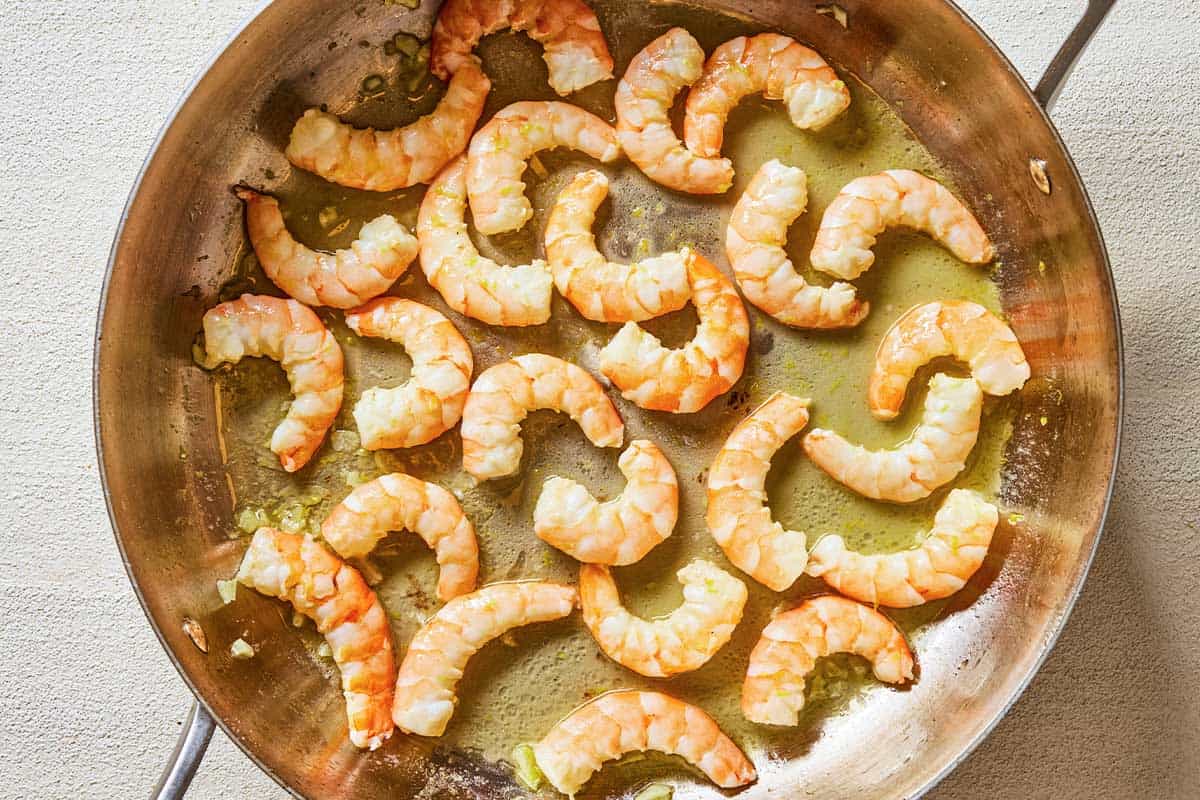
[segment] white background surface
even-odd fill
[[[116,798],[143,796],[153,784],[191,700],[150,630],[126,580],[103,508],[91,442],[90,375],[94,314],[110,241],[131,183],[157,131],[194,71],[256,4],[250,1],[14,0],[0,18],[0,93],[6,107],[0,131],[0,554],[0,798]],[[1200,437],[1196,433],[1200,368],[1197,176],[1200,172],[1199,4],[1191,0],[1122,0],[1082,62],[1053,114],[1089,188],[1110,247],[1123,313],[1128,365],[1127,435],[1113,510],[1092,576],[1061,641],[1032,687],[982,747],[932,797],[1195,799],[1200,791],[1200,631],[1195,603],[1200,565]],[[1030,79],[1040,72],[1083,0],[968,0],[962,3]],[[219,733],[191,791],[195,798],[282,797],[282,792]]]

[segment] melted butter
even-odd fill
[[[853,331],[821,333],[788,329],[749,306],[753,338],[745,375],[734,390],[695,415],[677,416],[645,412],[615,397],[630,440],[645,437],[660,445],[676,468],[681,488],[680,520],[674,534],[639,563],[615,571],[629,609],[646,617],[667,613],[682,599],[673,573],[695,557],[732,569],[704,527],[706,469],[733,426],[777,389],[813,399],[811,426],[828,427],[870,447],[889,447],[907,438],[919,420],[925,384],[936,369],[959,369],[940,362],[922,371],[913,382],[903,415],[896,422],[879,423],[866,411],[865,392],[875,346],[896,317],[916,303],[953,298],[972,300],[999,311],[998,292],[986,269],[962,264],[925,236],[893,230],[881,238],[874,267],[855,283],[873,310]],[[575,583],[578,565],[532,535],[532,510],[542,483],[550,475],[572,476],[605,500],[622,490],[616,449],[600,451],[563,414],[535,411],[522,426],[526,453],[519,475],[478,485],[460,471],[461,449],[457,428],[424,447],[374,453],[326,442],[313,463],[297,474],[285,474],[266,445],[288,402],[288,384],[276,364],[251,360],[219,371],[229,465],[240,508],[264,509],[275,521],[301,504],[304,528],[315,532],[329,509],[350,491],[350,483],[401,470],[456,491],[480,538],[482,582],[525,577]],[[503,760],[517,743],[536,740],[580,702],[608,689],[639,686],[664,690],[704,707],[750,753],[796,753],[819,735],[824,718],[843,712],[870,681],[858,658],[826,659],[816,673],[817,696],[805,707],[799,728],[779,730],[748,724],[739,713],[740,686],[749,652],[772,613],[825,586],[806,576],[787,592],[775,594],[735,571],[751,590],[746,613],[731,642],[700,670],[668,680],[644,679],[606,659],[577,618],[521,629],[489,645],[471,661],[460,687],[460,705],[440,744]],[[854,99],[847,114],[817,134],[795,130],[780,105],[752,97],[735,110],[727,129],[725,153],[734,159],[738,182],[725,199],[689,197],[662,190],[626,162],[603,167],[613,185],[595,226],[601,250],[617,261],[691,245],[728,270],[722,241],[730,207],[759,165],[772,157],[803,168],[809,177],[809,209],[790,230],[789,253],[808,280],[828,285],[830,279],[805,267],[821,213],[845,182],[891,167],[918,169],[953,186],[938,165],[891,110],[854,77],[841,70]],[[808,532],[810,548],[823,533],[840,533],[852,548],[882,553],[914,546],[948,490],[908,506],[869,501],[840,486],[811,465],[793,440],[773,460],[767,488],[775,517],[786,526]],[[450,312],[414,265],[391,293],[425,302],[447,314],[472,344],[478,372],[515,354],[538,351],[559,355],[596,373],[597,353],[617,327],[587,322],[556,295],[552,321],[535,329],[493,329]],[[412,228],[424,187],[379,194],[343,189],[295,169],[278,188],[289,227],[301,242],[324,249],[349,246],[364,221],[388,212]],[[400,653],[423,620],[437,609],[433,556],[414,535],[391,534],[364,567],[388,610]],[[639,7],[637,21],[601,3],[598,8],[620,68],[651,37],[672,24],[687,24],[707,48],[749,29],[740,21],[670,6]],[[409,362],[397,345],[351,336],[337,311],[319,309],[346,353],[347,396],[333,430],[354,431],[351,409],[362,391],[374,385],[397,385],[408,376]],[[543,253],[539,238],[554,197],[578,170],[598,166],[575,152],[542,154],[548,177],[525,174],[536,217],[520,232],[477,242],[486,254],[505,263],[522,263]],[[487,114],[515,99],[552,98],[538,50],[525,37],[503,34],[485,39],[481,51],[495,83]],[[1013,410],[1011,402],[987,398],[978,442],[964,472],[952,483],[996,497]],[[597,779],[596,786],[627,785],[644,773],[663,779],[688,776],[676,763],[628,760]],[[238,289],[278,294],[249,256],[232,259],[229,274]],[[670,345],[689,339],[697,321],[688,310],[646,325]],[[943,602],[891,614],[908,634],[938,618]],[[573,101],[611,119],[611,82],[572,96]]]

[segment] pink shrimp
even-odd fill
[[[439,568],[438,595],[443,602],[473,590],[478,572],[478,546],[473,526],[452,494],[439,486],[419,480],[403,473],[390,473],[358,486],[340,503],[333,508],[321,526],[322,538],[345,559],[367,555],[379,540],[392,530],[409,530],[420,536],[435,552]]]
[[[294,397],[285,418],[273,431],[270,446],[287,472],[294,472],[307,464],[321,444],[341,405],[344,381],[342,352],[333,336],[311,309],[294,300],[247,294],[236,300],[220,304],[206,312],[203,319],[204,353],[197,353],[201,367],[212,369],[224,362],[236,363],[246,356],[264,356],[280,362],[287,375]]]
[[[821,578],[836,590],[863,602],[897,608],[909,607],[950,596],[961,589],[983,563],[998,521],[997,508],[976,493],[968,490],[955,489],[949,493],[935,517],[933,526],[917,548],[891,553],[865,555],[847,549],[841,536],[836,535],[822,536],[811,553],[807,574]]]
[[[391,714],[396,673],[388,617],[379,601],[358,572],[334,556],[313,539],[264,527],[257,530],[238,570],[237,581],[263,594],[289,601],[298,612],[314,620],[318,631],[324,634],[341,675],[351,740],[355,746],[374,750],[393,734]]]
[[[969,263],[986,264],[994,257],[994,249],[979,223],[967,208],[941,184],[913,170],[890,170],[879,174],[856,179],[845,186],[825,211],[810,255],[814,267],[844,280],[852,280],[867,270],[874,261],[873,247],[877,236],[889,227],[901,225],[927,232],[947,247],[960,259]]]
[[[897,684],[913,679],[914,660],[904,637],[889,619],[871,608],[841,597],[829,595],[809,599],[793,610],[780,614],[767,625],[751,654],[742,694],[742,712],[751,722],[792,727],[798,723],[798,713],[805,703],[805,680],[820,657],[839,652],[853,653],[871,660],[875,677],[885,682]]]
[[[652,750],[680,756],[697,767],[719,787],[732,788],[749,784],[758,778],[754,766],[708,714],[696,707],[659,692],[621,690],[603,694],[578,708],[556,725],[534,748],[535,761],[554,787],[565,794],[574,795],[606,761],[614,760],[625,753]]]
[[[613,63],[605,38],[595,14],[583,0],[445,0],[439,12],[432,36],[431,70],[444,80],[472,61],[471,53],[482,37],[509,28],[525,32],[544,47],[544,59],[548,68],[550,85],[560,95],[566,95],[599,81],[611,78]]]
[[[677,413],[692,413],[702,409],[715,398],[730,389],[742,375],[749,343],[749,323],[745,309],[731,281],[712,263],[691,249],[684,248],[692,297],[700,321],[694,338],[678,350],[665,348],[659,339],[632,322],[627,323],[600,352],[600,369],[622,392],[622,396],[642,408]]]
[[[784,35],[764,33],[750,37],[737,37],[717,47],[709,57],[700,78],[691,89],[687,98],[684,128],[688,149],[701,157],[716,157],[720,155],[726,121],[730,112],[747,95],[762,93],[767,99],[784,101],[793,124],[802,129],[820,129],[842,113],[850,104],[850,96],[845,84],[819,54]]]
[[[251,244],[265,274],[278,286],[294,298],[307,305],[347,308],[359,305],[384,292],[405,272],[418,253],[417,240],[390,215],[383,215],[364,224],[351,247],[331,253],[315,251],[302,245],[293,238],[287,229],[277,200],[246,187],[238,187],[234,192],[245,203],[247,228]]]
[[[979,304],[963,301],[943,301],[919,305],[902,315],[887,332],[878,347],[868,387],[868,404],[872,413],[880,419],[893,419],[899,414],[909,382],[920,367],[937,357],[952,356],[969,364],[973,376],[985,393],[997,396],[1005,395],[1021,388],[1031,375],[1029,364],[1014,333],[1004,322]]]
[[[410,125],[390,130],[358,129],[319,109],[309,109],[295,125],[285,154],[291,163],[335,183],[353,188],[382,192],[392,191],[432,180],[447,163],[465,150],[484,106],[491,85],[475,59],[458,69],[435,110]]]
[[[728,158],[700,156],[688,149],[675,133],[670,117],[671,108],[679,92],[695,83],[702,75],[705,56],[704,51],[688,31],[681,28],[672,28],[635,55],[618,85],[614,101],[617,118],[617,135],[626,154],[649,178],[666,187],[693,194],[721,194],[732,185],[734,173],[732,162]]]

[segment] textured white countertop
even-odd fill
[[[188,710],[191,698],[158,644],[129,588],[105,514],[94,460],[90,398],[94,314],[110,242],[130,185],[158,130],[197,66],[257,4],[251,0],[104,0],[14,0],[0,19],[0,90],[7,120],[0,127],[0,575],[0,798],[118,798],[144,796],[155,780]],[[1200,206],[1196,189],[1200,166],[1200,3],[1174,0],[1120,0],[1053,112],[1096,205],[1114,264],[1126,336],[1128,376],[1127,433],[1113,508],[1092,574],[1057,649],[1010,715],[933,797],[1061,798],[1190,800],[1200,795],[1200,582],[1200,440],[1196,422],[1200,393]],[[963,5],[1030,79],[1038,75],[1084,0],[966,0]],[[196,798],[285,796],[219,732],[190,792]]]

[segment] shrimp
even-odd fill
[[[652,750],[682,757],[698,768],[719,787],[731,788],[748,784],[758,779],[755,768],[733,741],[722,732],[715,721],[701,709],[659,692],[631,690],[619,690],[600,695],[576,709],[553,727],[533,749],[537,765],[559,792],[574,796],[605,762],[619,758],[625,753]]]
[[[624,152],[652,180],[671,189],[696,194],[719,194],[728,190],[733,183],[734,169],[730,159],[718,157],[701,157],[687,148],[675,133],[670,117],[670,111],[679,92],[697,81],[703,72],[704,51],[688,31],[678,27],[671,29],[650,43],[632,59],[617,88],[614,100],[617,135]]]
[[[913,680],[914,658],[902,634],[888,618],[871,608],[841,597],[828,595],[810,598],[793,610],[780,614],[767,625],[751,654],[742,692],[742,710],[746,718],[759,724],[793,726],[798,725],[798,713],[805,705],[805,680],[816,664],[818,658],[840,652],[852,653],[870,660],[876,678],[886,683],[899,684]]]
[[[597,564],[625,565],[634,563],[671,535],[678,516],[679,492],[675,473],[669,461],[652,442],[636,439],[621,455],[618,464],[628,483],[620,497],[601,504],[580,483],[555,476],[546,481],[534,511],[534,531],[539,538],[580,561]]]
[[[509,28],[524,32],[544,46],[544,59],[548,68],[550,85],[561,97],[592,84],[612,77],[613,60],[595,14],[583,0],[447,0],[441,7],[433,30],[431,53],[431,68],[434,74],[443,79],[458,72],[464,64],[473,63],[471,53],[482,37]]]
[[[237,300],[222,303],[206,312],[203,318],[205,353],[196,352],[199,364],[206,369],[213,369],[224,362],[237,363],[244,357],[264,356],[280,362],[287,375],[294,398],[284,420],[274,429],[269,446],[287,472],[295,472],[307,464],[321,444],[341,406],[344,380],[342,352],[335,339],[312,310],[296,301],[267,296],[244,294]]]
[[[240,185],[234,192],[245,203],[247,227],[251,244],[264,272],[280,288],[305,305],[347,308],[359,305],[384,292],[405,272],[418,253],[417,240],[390,215],[383,215],[363,225],[358,238],[349,248],[331,253],[314,251],[297,242],[288,231],[276,199]]]
[[[607,261],[598,250],[591,230],[597,209],[608,193],[608,179],[599,171],[580,172],[558,196],[546,224],[544,236],[547,257],[556,286],[566,299],[587,319],[604,322],[644,321],[683,308],[691,296],[685,261],[681,253],[671,252],[626,265]]]
[[[390,714],[394,695],[393,681],[396,673],[389,623],[384,609],[359,572],[337,558],[311,538],[263,527],[255,532],[236,577],[240,583],[263,594],[289,601],[296,611],[312,619],[329,644],[334,661],[339,667],[349,726],[349,736],[354,746],[374,750],[392,735],[393,723]]]
[[[803,532],[788,530],[771,518],[765,487],[771,458],[782,445],[807,425],[809,400],[777,392],[734,428],[711,465],[708,476],[706,524],[711,534],[733,564],[764,585],[776,591],[784,591],[803,573],[807,562],[806,536]]]
[[[948,248],[958,259],[969,263],[986,264],[994,258],[995,252],[985,232],[970,211],[940,183],[912,170],[890,170],[874,175],[855,179],[845,186],[825,211],[810,255],[814,267],[844,280],[852,280],[867,270],[874,261],[873,247],[877,236],[890,226],[906,226],[926,232]]]
[[[584,621],[602,650],[615,661],[646,677],[666,677],[700,668],[727,642],[741,619],[747,598],[747,589],[741,581],[708,561],[696,560],[677,571],[676,575],[683,587],[683,603],[667,616],[648,621],[634,616],[622,607],[617,587],[607,567],[585,564],[580,571],[581,603]]]
[[[726,251],[739,286],[749,302],[784,324],[805,328],[842,328],[857,325],[869,312],[869,304],[858,299],[855,288],[850,284],[839,282],[827,287],[808,284],[798,273],[784,250],[789,225],[804,212],[807,202],[806,175],[801,169],[784,165],[772,159],[761,167],[737,202],[732,212],[726,235]]]
[[[392,718],[402,731],[425,736],[440,736],[445,730],[457,702],[455,690],[470,657],[490,641],[501,636],[514,627],[567,617],[579,602],[575,587],[546,582],[524,581],[493,584],[449,601],[414,636],[398,672]]]
[[[685,247],[682,253],[687,264],[689,285],[699,321],[695,337],[680,349],[666,349],[658,338],[631,322],[627,322],[599,354],[601,372],[621,390],[624,397],[642,408],[677,413],[691,413],[701,410],[713,399],[731,388],[741,376],[749,343],[749,325],[746,312],[732,283],[716,266],[693,250]]]
[[[689,91],[685,110],[684,131],[687,148],[701,157],[719,157],[727,116],[743,98],[760,92],[769,100],[783,100],[796,128],[818,130],[840,115],[850,105],[850,96],[845,84],[819,54],[789,37],[772,33],[764,33],[750,37],[741,36],[728,41],[716,48],[705,63],[702,75]]]
[[[558,101],[519,101],[502,109],[472,137],[468,150],[467,188],[475,227],[486,236],[520,229],[533,215],[532,207],[524,193],[527,186],[521,179],[530,157],[542,150],[564,147],[576,149],[604,163],[614,161],[621,153],[614,129],[603,120],[579,107]]]
[[[408,530],[417,534],[434,550],[439,568],[438,597],[445,601],[474,590],[478,571],[478,546],[473,526],[452,494],[439,486],[419,480],[403,473],[390,473],[358,486],[332,510],[321,526],[321,537],[345,559],[367,555],[390,530]]]
[[[435,110],[410,125],[392,130],[358,129],[319,109],[309,109],[294,126],[285,155],[291,163],[335,183],[352,188],[383,192],[391,191],[430,181],[452,159],[465,150],[492,85],[474,59],[456,71]]]
[[[821,578],[838,591],[861,602],[896,608],[905,608],[948,597],[960,590],[981,566],[986,556],[998,519],[998,509],[972,490],[954,489],[949,493],[935,516],[933,526],[917,548],[893,553],[865,555],[847,549],[841,536],[830,535],[820,538],[810,555],[808,574]]]
[[[411,378],[402,385],[392,388],[373,388],[366,390],[356,404],[353,412],[363,445],[368,450],[411,447],[427,443],[455,425],[460,419],[470,385],[473,363],[470,347],[452,323],[436,310],[410,300],[386,296],[346,313],[345,322],[359,336],[384,338],[402,345],[412,359]]]
[[[962,470],[978,436],[982,405],[982,390],[973,378],[955,378],[939,373],[930,380],[922,420],[908,440],[894,449],[872,451],[850,443],[838,434],[824,429],[813,429],[803,440],[804,450],[811,460],[834,479],[865,497],[902,503],[912,502],[929,496],[934,490],[950,481]]]
[[[455,311],[490,325],[507,326],[526,326],[543,324],[550,319],[553,283],[549,269],[543,260],[535,260],[526,265],[503,266],[481,255],[472,241],[465,220],[467,158],[463,156],[450,163],[429,188],[420,206],[417,232],[420,245],[421,266],[429,282]]]
[[[979,304],[963,301],[942,301],[916,306],[898,319],[884,336],[877,350],[868,388],[868,404],[875,417],[886,420],[895,418],[902,407],[908,383],[919,368],[935,358],[952,356],[968,364],[974,377],[986,394],[1003,396],[1021,388],[1031,375],[1030,367],[1015,335],[1000,319]]]
[[[462,420],[463,464],[465,470],[480,481],[512,474],[518,470],[523,450],[519,425],[530,410],[553,409],[565,412],[578,423],[589,440],[598,447],[619,447],[623,441],[624,425],[613,404],[593,377],[580,367],[552,356],[534,353],[519,356],[491,367],[479,375],[468,396]]]

